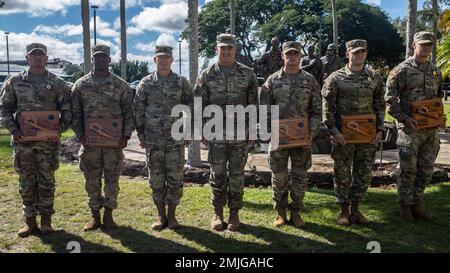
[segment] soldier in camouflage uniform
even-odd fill
[[[367,54],[367,42],[363,40],[353,40],[346,43],[347,53],[349,60],[349,65],[334,72],[326,79],[322,90],[323,102],[323,117],[325,125],[329,128],[334,143],[331,155],[334,161],[334,184],[337,201],[341,206],[341,212],[337,220],[339,225],[348,225],[352,223],[365,224],[369,222],[358,209],[365,193],[370,185],[372,177],[371,172],[374,163],[377,143],[381,140],[384,127],[385,104],[382,77],[376,72],[364,65]],[[340,115],[362,115],[365,114],[376,114],[377,135],[371,143],[346,145],[345,139],[340,130]]]
[[[243,49],[243,46],[241,42],[237,42],[236,45],[236,62],[238,62],[247,66],[251,68],[252,68],[252,62],[245,56],[241,54],[241,50]]]
[[[310,128],[311,140],[318,132],[321,121],[322,105],[320,90],[320,86],[314,76],[298,68],[302,56],[300,43],[291,41],[283,43],[282,50],[282,57],[284,61],[284,67],[277,72],[271,75],[264,84],[260,99],[260,105],[266,105],[270,109],[271,105],[279,105],[279,119],[302,117],[308,117]],[[307,185],[307,170],[312,166],[311,161],[311,146],[270,151],[269,164],[273,173],[272,180],[274,206],[278,213],[277,217],[273,223],[274,226],[278,227],[286,224],[286,210],[289,206],[291,213],[291,221],[295,227],[302,228],[306,225],[299,213],[303,208],[303,201]],[[289,157],[291,160],[291,182],[288,178],[288,163]],[[288,196],[290,192],[292,202],[288,205]],[[268,117],[268,127],[270,124],[270,111]]]
[[[301,69],[313,75],[316,79],[321,86],[322,84],[322,80],[323,76],[322,73],[323,67],[321,59],[315,55],[314,50],[314,46],[310,46],[307,48],[308,54],[308,55],[303,57],[301,60]]]
[[[401,206],[401,218],[406,222],[411,222],[415,219],[422,220],[429,220],[430,216],[424,212],[423,203],[423,193],[426,185],[431,179],[435,160],[439,151],[439,145],[438,128],[417,129],[417,121],[412,118],[411,107],[411,102],[419,100],[438,98],[443,98],[443,93],[441,79],[441,73],[437,67],[427,59],[432,51],[434,34],[429,32],[419,32],[414,35],[414,54],[392,70],[388,78],[386,100],[388,107],[388,112],[396,119],[399,132],[397,143],[399,149],[400,169],[398,180],[398,200]]]
[[[158,210],[158,219],[151,227],[155,230],[160,230],[167,226],[171,229],[180,226],[175,217],[175,212],[183,193],[182,184],[184,161],[185,157],[183,140],[174,140],[171,134],[171,128],[177,117],[171,117],[172,108],[181,104],[191,107],[194,95],[192,87],[187,79],[171,71],[171,65],[173,61],[172,47],[166,46],[156,46],[155,55],[156,71],[143,78],[137,88],[137,94],[135,99],[136,127],[141,147],[146,149],[147,163],[153,200]],[[166,214],[166,205],[169,207]]]
[[[233,34],[221,34],[217,36],[217,43],[216,50],[218,57],[218,62],[214,64],[202,71],[197,80],[195,88],[195,95],[202,98],[203,105],[203,109],[210,104],[218,105],[225,113],[226,105],[234,106],[239,105],[245,106],[258,104],[258,84],[256,76],[251,69],[239,63],[235,62],[236,38]],[[227,128],[223,131],[224,136],[224,140],[210,140],[208,144],[209,148],[209,161],[211,168],[212,203],[215,213],[211,222],[211,228],[215,230],[222,230],[224,225],[223,218],[223,207],[228,203],[230,210],[230,214],[228,225],[228,230],[236,230],[240,224],[238,212],[243,206],[243,194],[244,178],[243,173],[248,154],[248,146],[251,142],[244,140],[226,140],[225,136]],[[226,124],[224,115],[224,125]]]
[[[266,80],[268,76],[274,73],[280,69],[283,65],[283,61],[281,57],[281,52],[279,46],[279,38],[275,37],[271,39],[271,49],[263,54],[260,59],[257,60],[254,65],[255,70],[258,71],[259,75]]]
[[[327,48],[326,55],[321,58],[321,59],[323,66],[323,78],[324,80],[332,73],[345,66],[344,62],[342,60],[337,54],[337,46],[334,44],[329,44]]]
[[[61,115],[60,122],[60,133],[70,128],[72,115],[71,108],[70,89],[64,81],[48,71],[45,67],[48,59],[46,46],[38,43],[32,43],[26,47],[27,53],[26,57],[30,67],[20,73],[12,75],[3,86],[0,93],[0,116],[1,124],[8,129],[13,136],[14,162],[14,167],[19,176],[19,190],[23,203],[23,211],[26,218],[26,225],[19,230],[19,237],[26,237],[35,229],[37,229],[36,215],[41,214],[41,233],[46,234],[53,232],[51,224],[51,215],[55,212],[53,207],[55,187],[55,181],[54,174],[59,165],[58,156],[59,139],[51,139],[47,142],[23,142],[19,121],[22,111],[59,111]]]
[[[134,128],[134,110],[132,92],[127,82],[109,72],[108,66],[111,61],[110,56],[110,48],[105,45],[96,44],[92,49],[93,71],[78,80],[72,88],[73,120],[72,127],[77,137],[83,146],[80,150],[80,168],[83,172],[85,177],[85,186],[88,196],[88,204],[92,213],[92,220],[85,225],[84,230],[93,230],[101,227],[100,209],[104,207],[103,223],[106,230],[111,230],[117,228],[112,215],[112,211],[117,208],[117,198],[119,191],[119,179],[122,169],[124,156],[122,149],[126,146]],[[95,118],[104,119],[121,118],[123,122],[123,135],[121,141],[121,148],[105,148],[86,146],[85,128],[84,124],[87,118]],[[102,175],[104,175],[104,198],[102,194]]]

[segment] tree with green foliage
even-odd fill
[[[131,83],[132,82],[138,80],[140,80],[149,74],[148,63],[146,62],[141,62],[136,60],[134,61],[128,61],[126,66],[127,68],[127,74],[126,81]],[[119,60],[119,63],[112,64],[112,72],[116,75],[121,75],[121,63]]]
[[[244,54],[252,60],[251,52],[258,48],[261,43],[266,45],[267,51],[272,37],[277,36],[281,42],[288,40],[298,40],[304,45],[317,45],[321,50],[321,54],[325,53],[326,47],[333,39],[332,27],[331,4],[330,0],[263,0],[249,1],[237,0],[236,34],[243,44]],[[402,40],[398,33],[389,20],[387,15],[380,8],[366,4],[359,0],[337,0],[336,4],[339,21],[339,33],[338,42],[341,52],[345,52],[345,42],[352,39],[360,38],[368,40],[369,50],[369,61],[376,64],[393,66],[401,60],[403,49]],[[199,38],[201,55],[208,58],[213,57],[216,37],[218,33],[227,31],[229,24],[229,0],[215,0],[206,4],[199,14]],[[385,49],[389,44],[389,50]],[[184,30],[185,35],[188,30]]]
[[[450,77],[450,10],[446,10],[441,17],[439,21],[439,27],[442,34],[443,34],[441,39],[438,44],[437,51],[437,65],[441,69],[443,78]]]

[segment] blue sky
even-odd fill
[[[10,53],[10,60],[23,59],[26,44],[36,41],[47,44],[50,58],[55,57],[68,60],[77,64],[82,62],[82,36],[79,0],[50,0],[40,1],[18,0],[2,0],[6,2],[5,8],[0,9],[0,60],[6,60],[6,51],[3,32],[9,31]],[[127,11],[127,27],[128,59],[137,59],[147,61],[151,64],[154,47],[156,43],[163,43],[178,47],[177,40],[184,26],[183,20],[187,15],[187,5],[185,0],[126,0]],[[120,53],[120,32],[118,4],[120,0],[90,0],[90,4],[96,4],[100,6],[97,12],[97,40],[111,46],[113,61],[118,61]],[[363,0],[374,5],[378,5],[393,18],[406,15],[406,0]],[[187,55],[187,42],[182,42],[182,57]],[[93,25],[91,17],[91,39],[93,39]],[[200,8],[205,4],[205,0],[199,0]],[[183,58],[184,66],[187,70],[187,59]],[[175,58],[178,59],[178,50],[174,50]],[[423,4],[424,0],[419,0],[419,9]]]

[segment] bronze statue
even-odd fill
[[[241,53],[243,46],[241,42],[237,42],[236,45],[237,50],[236,51],[236,61],[249,67],[252,68],[253,66],[252,62],[245,56],[241,54]]]
[[[279,38],[275,37],[271,39],[271,49],[263,54],[260,59],[256,60],[254,67],[258,75],[264,78],[264,81],[270,75],[281,69],[284,63],[281,57],[281,51],[279,47]]]
[[[327,48],[327,50],[326,55],[321,58],[321,60],[323,64],[323,78],[324,80],[332,73],[337,70],[341,68],[345,65],[341,58],[337,55],[337,46],[334,44],[329,44]]]
[[[322,85],[322,73],[323,67],[321,59],[314,53],[314,46],[310,46],[307,48],[308,54],[309,55],[304,56],[301,61],[300,65],[302,70],[308,72],[314,76],[320,85]]]

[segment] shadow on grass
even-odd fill
[[[129,226],[119,226],[119,229],[115,231],[106,232],[111,238],[119,240],[123,246],[129,249],[134,252],[147,253],[164,253],[183,252],[181,253],[198,252],[195,249],[172,241],[155,237],[143,231],[137,230]]]
[[[108,253],[116,252],[118,251],[106,245],[87,241],[81,237],[75,234],[69,233],[64,230],[58,230],[53,233],[48,235],[36,234],[36,236],[40,238],[44,244],[50,245],[53,251],[57,253],[67,253],[71,252],[72,248],[67,249],[68,243],[73,241],[79,243],[81,248],[81,253],[99,253],[97,252]]]

